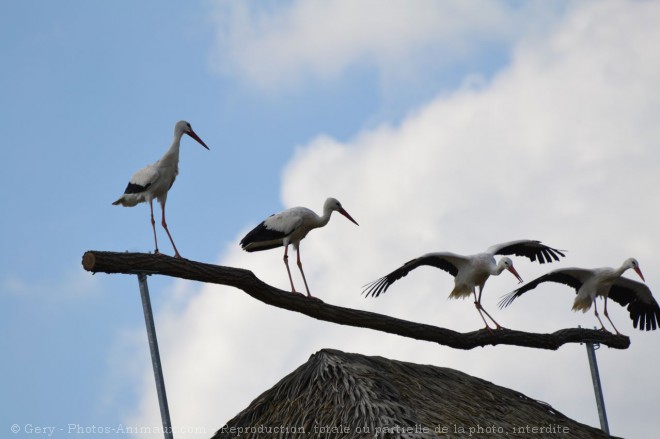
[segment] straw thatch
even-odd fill
[[[487,438],[501,438],[508,435],[523,438],[554,438],[590,439],[610,437],[600,430],[571,420],[548,405],[514,391],[452,369],[403,362],[326,349],[311,356],[308,361],[260,396],[216,433],[213,438],[462,438],[470,437]]]

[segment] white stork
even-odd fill
[[[572,309],[576,311],[580,310],[586,313],[593,304],[594,313],[600,324],[602,332],[606,330],[598,314],[595,298],[599,296],[604,297],[604,314],[616,332],[620,334],[608,315],[607,309],[608,297],[623,306],[627,306],[631,319],[635,328],[639,326],[640,330],[655,330],[660,324],[660,308],[648,287],[644,284],[621,276],[626,270],[631,268],[644,280],[637,259],[630,258],[625,260],[619,268],[600,268],[596,269],[566,268],[554,270],[534,280],[506,295],[499,302],[500,309],[508,306],[517,298],[544,282],[552,282],[561,283],[574,288],[577,294]]]
[[[150,206],[151,218],[155,244],[155,254],[159,253],[155,227],[152,201],[155,197],[161,205],[162,213],[162,226],[167,233],[175,252],[175,257],[181,258],[168,229],[165,216],[165,206],[168,193],[174,182],[178,172],[180,141],[183,135],[187,134],[207,149],[208,147],[192,129],[190,123],[184,121],[180,121],[175,124],[173,142],[164,155],[157,161],[139,170],[131,177],[123,195],[111,204],[132,207],[143,202],[148,202]]]
[[[291,285],[292,293],[297,293],[293,283],[288,263],[288,245],[292,243],[297,253],[297,263],[304,281],[308,297],[313,298],[309,290],[300,258],[300,241],[313,229],[325,226],[329,221],[333,211],[339,212],[356,225],[359,225],[344,209],[339,201],[334,198],[328,198],[324,204],[322,216],[318,216],[314,211],[304,207],[293,207],[277,214],[273,214],[248,233],[240,242],[241,247],[248,252],[260,251],[285,246],[283,258]]]
[[[503,257],[497,263],[494,255],[508,255],[523,256],[542,264],[547,262],[558,261],[560,256],[564,256],[562,251],[549,247],[536,240],[518,240],[492,246],[482,253],[466,256],[448,252],[441,252],[429,253],[412,260],[385,276],[365,285],[364,293],[368,296],[378,297],[382,293],[386,292],[393,283],[405,276],[411,271],[418,267],[426,265],[435,267],[445,271],[454,276],[455,286],[448,298],[464,298],[474,294],[474,303],[482,319],[486,325],[486,330],[490,328],[483,314],[486,314],[498,329],[503,329],[482,306],[480,301],[484,286],[488,278],[492,275],[499,275],[505,270],[509,271],[522,283],[522,279],[515,269],[510,257]],[[479,290],[478,296],[476,292],[477,286]]]

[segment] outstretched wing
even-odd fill
[[[620,277],[615,282],[610,289],[608,297],[623,306],[629,311],[631,319],[635,328],[639,327],[640,330],[656,330],[660,325],[660,307],[646,284],[622,277]]]
[[[593,275],[593,271],[576,268],[567,268],[552,271],[531,281],[510,293],[503,296],[499,302],[499,306],[501,309],[510,305],[513,301],[527,292],[535,288],[540,284],[546,282],[554,282],[563,284],[572,287],[577,291],[589,277]]]
[[[407,262],[402,266],[387,275],[376,280],[366,285],[363,293],[367,296],[377,297],[384,292],[396,281],[407,275],[411,271],[421,266],[432,266],[445,271],[455,277],[458,272],[458,261],[463,257],[450,253],[429,253]]]
[[[564,257],[564,250],[558,250],[545,245],[537,240],[517,240],[509,242],[495,245],[490,247],[487,251],[488,253],[500,255],[514,255],[529,258],[532,262],[537,261],[542,264],[548,262],[558,261],[560,257]]]

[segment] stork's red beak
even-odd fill
[[[340,213],[350,220],[350,221],[359,226],[359,225],[348,213],[343,208],[338,210],[339,214]]]
[[[645,282],[645,279],[642,273],[640,268],[638,267],[633,267],[633,268],[638,275],[639,275],[641,279]]]
[[[509,271],[518,279],[519,283],[523,283],[523,279],[521,277],[515,269],[512,264],[512,266],[508,267],[508,271]]]
[[[186,132],[188,135],[194,139],[204,147],[208,150],[209,150],[209,148],[201,139],[191,128],[190,130]]]

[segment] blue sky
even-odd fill
[[[244,267],[281,289],[287,282],[279,251],[246,255],[237,248],[241,235],[270,213],[298,204],[319,210],[326,196],[336,196],[360,224],[359,229],[339,218],[305,241],[305,264],[312,290],[327,301],[467,331],[480,325],[468,303],[447,302],[449,280],[436,273],[422,273],[378,301],[364,301],[358,287],[417,255],[434,250],[476,252],[498,242],[531,237],[571,251],[571,266],[617,265],[628,256],[637,256],[652,291],[657,282],[652,256],[659,236],[653,219],[659,210],[655,117],[660,111],[655,53],[649,48],[658,7],[644,2],[500,2],[393,2],[381,10],[368,0],[348,5],[338,0],[322,8],[320,2],[67,2],[66,7],[43,1],[7,3],[0,17],[1,85],[4,165],[1,182],[0,306],[7,311],[0,321],[2,396],[12,402],[0,416],[0,431],[28,423],[58,426],[158,422],[137,280],[128,276],[88,275],[79,264],[85,250],[151,251],[153,244],[146,205],[129,209],[112,206],[134,171],[159,158],[169,145],[176,120],[187,119],[211,151],[184,137],[181,152],[180,174],[168,198],[168,225],[184,258]],[[352,329],[335,328],[266,307],[231,290],[152,276],[149,280],[175,425],[203,425],[209,434],[318,349],[328,347],[457,368],[546,401],[578,421],[597,425],[592,400],[582,346],[535,355],[560,373],[554,379],[585,382],[569,400],[532,376],[515,380],[506,359],[514,355],[532,362],[535,354],[507,349],[460,353],[396,339]],[[643,437],[651,425],[642,410],[659,406],[657,397],[647,396],[639,409],[623,396],[630,384],[616,374],[657,358],[655,335],[634,331],[623,309],[613,318],[634,343],[628,352],[599,351],[614,435]],[[593,324],[591,315],[570,314],[570,292],[558,290],[556,303],[543,305],[545,330]],[[501,314],[510,326],[533,330],[534,298]],[[491,282],[493,302],[515,285],[499,278]],[[517,269],[527,281],[547,269],[524,265]],[[244,368],[250,385],[236,386],[236,373]],[[172,253],[164,232],[158,228],[162,252]],[[267,370],[256,365],[263,356],[272,359]],[[581,364],[578,374],[561,366],[568,364]],[[359,254],[360,264],[347,261],[347,254]],[[208,408],[190,415],[195,403]],[[475,365],[492,362],[491,371]],[[658,390],[659,381],[644,384]],[[640,194],[650,194],[640,206]]]
[[[344,139],[365,123],[373,123],[380,99],[373,69],[357,67],[345,77],[327,84],[309,84],[283,92],[256,90],[238,78],[218,73],[209,65],[215,30],[209,2],[192,2],[183,7],[179,2],[96,3],[71,1],[66,7],[49,2],[16,2],[4,6],[0,44],[5,66],[1,73],[3,102],[2,128],[5,133],[5,170],[2,174],[2,204],[7,207],[2,216],[2,303],[7,312],[2,322],[2,347],[10,361],[4,362],[2,375],[14,403],[1,424],[3,429],[12,423],[42,422],[49,424],[116,421],[130,403],[131,385],[113,393],[117,400],[108,403],[97,398],[113,385],[108,349],[124,328],[139,327],[142,319],[135,279],[121,277],[94,279],[80,272],[80,258],[86,249],[152,251],[146,207],[128,210],[110,206],[134,171],[158,158],[169,144],[174,122],[185,117],[212,149],[209,153],[186,139],[183,146],[180,183],[187,180],[184,196],[171,192],[169,218],[173,234],[184,255],[199,260],[213,260],[219,247],[233,241],[236,230],[265,213],[280,209],[279,182],[282,169],[293,149],[320,131]],[[155,308],[159,303],[158,289],[172,282],[167,279],[151,279]],[[401,113],[402,109],[388,108],[388,112]],[[66,408],[60,403],[66,394]]]

